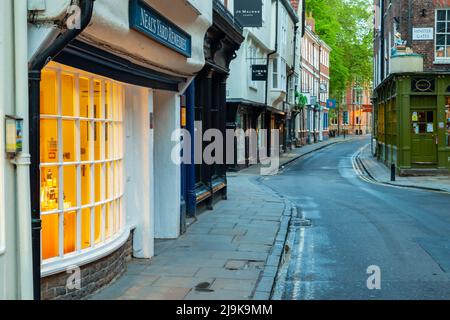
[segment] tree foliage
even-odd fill
[[[373,70],[372,64],[373,50],[373,19],[372,0],[306,0],[306,7],[307,13],[311,13],[315,20],[315,31],[332,49],[330,57],[330,71],[331,75],[330,86],[330,96],[339,100],[343,97],[346,87],[356,81],[360,83],[371,83]]]

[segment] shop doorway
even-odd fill
[[[412,133],[411,137],[412,157],[412,163],[420,165],[435,164],[437,163],[437,137],[436,114],[436,110],[413,110],[411,113]]]

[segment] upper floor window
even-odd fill
[[[272,88],[275,90],[282,90],[286,91],[287,82],[286,66],[286,62],[280,57],[279,57],[272,60]]]
[[[287,49],[287,43],[288,23],[288,16],[287,11],[283,8],[285,7],[281,7],[280,14],[280,34],[281,46],[281,50],[282,54],[285,54]]]
[[[436,40],[435,55],[436,59],[450,59],[450,10],[436,10]]]
[[[252,89],[257,89],[257,82],[252,80],[252,67],[253,65],[258,64],[258,52],[257,48],[252,45],[251,44],[248,48],[248,56],[247,58],[249,62],[249,78],[248,76],[249,82],[249,87],[254,88]]]
[[[279,78],[279,59],[273,59],[272,64],[273,64],[272,71],[272,76],[273,78],[272,83],[272,87],[275,89],[279,88],[279,82],[278,84]]]

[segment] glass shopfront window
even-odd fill
[[[89,250],[114,238],[123,228],[123,125],[124,87],[116,82],[62,66],[52,62],[42,73],[41,92],[41,200],[42,234],[42,258],[44,263],[50,259],[61,259],[67,255]]]

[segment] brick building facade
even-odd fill
[[[450,65],[450,49],[448,49],[448,60],[444,59],[439,59],[437,50],[440,46],[437,42],[438,38],[438,31],[444,31],[444,29],[437,29],[442,26],[445,30],[442,34],[450,34],[450,27],[437,22],[437,11],[441,9],[446,10],[450,10],[450,0],[423,0],[419,1],[405,0],[375,0],[375,40],[374,45],[375,87],[390,73],[389,69],[390,55],[391,49],[394,45],[395,34],[399,32],[403,40],[407,42],[407,46],[411,48],[413,52],[423,56],[424,60],[424,71],[445,71],[449,69]],[[432,37],[424,40],[417,40],[414,36],[414,29],[416,33],[425,28],[427,29],[432,28]],[[445,47],[450,46],[450,38],[444,45]],[[446,21],[450,21],[450,17],[446,17]],[[381,64],[384,59],[384,66]],[[384,75],[382,75],[384,68]]]
[[[395,165],[400,175],[418,174],[423,175],[448,173],[450,168],[450,0],[423,0],[419,1],[405,0],[375,0],[374,5],[375,16],[374,61],[374,130],[376,142],[374,152],[379,159],[389,165]]]
[[[330,66],[330,57],[331,49],[315,32],[315,22],[314,18],[310,16],[306,20],[305,34],[302,40],[301,65],[301,90],[304,95],[308,97],[306,108],[301,114],[300,139],[303,143],[311,143],[321,141],[328,138],[328,129],[329,125],[328,116],[328,110],[326,106],[327,99],[329,98]]]

